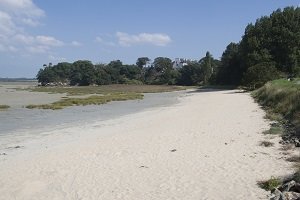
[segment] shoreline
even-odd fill
[[[286,170],[290,170],[292,164],[285,161],[280,151],[279,137],[273,138],[274,146],[268,148],[259,146],[259,142],[269,136],[263,136],[262,131],[268,129],[270,123],[263,118],[264,112],[254,101],[248,93],[236,93],[234,89],[229,91],[193,92],[181,98],[179,103],[171,106],[144,111],[93,124],[79,125],[75,127],[56,130],[50,135],[40,140],[31,141],[22,147],[5,156],[0,156],[0,191],[3,199],[78,199],[82,198],[91,199],[185,199],[267,199],[267,192],[257,186],[257,181],[272,177],[285,175]]]
[[[93,123],[98,121],[102,121],[115,118],[125,115],[143,111],[143,110],[152,109],[156,107],[166,106],[177,103],[178,99],[181,95],[185,95],[186,91],[174,91],[176,92],[152,93],[146,93],[143,100],[138,100],[116,101],[100,105],[74,106],[59,110],[51,111],[53,110],[34,109],[20,108],[12,106],[8,111],[0,112],[0,118],[1,124],[0,137],[2,141],[7,137],[25,134],[28,134],[34,136],[34,134],[44,131],[59,129],[75,126],[79,123]],[[57,94],[42,94],[43,97],[39,99],[43,101],[48,98],[55,97]],[[26,91],[15,91],[16,95],[17,96],[25,93],[30,96],[32,92]],[[36,92],[31,95],[35,96]],[[1,148],[1,141],[0,143],[0,150]],[[7,96],[6,99],[10,99]]]

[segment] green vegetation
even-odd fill
[[[281,115],[285,119],[291,122],[295,127],[299,134],[300,128],[300,88],[299,79],[295,79],[291,81],[280,79],[278,80],[276,80],[269,82],[264,86],[257,90],[252,93],[254,98],[262,105],[267,108],[272,110],[272,112]]]
[[[281,125],[271,125],[270,129],[263,132],[263,134],[280,135],[281,135],[283,134],[284,130]]]
[[[300,7],[286,7],[283,10],[279,9],[275,11],[269,16],[264,16],[256,20],[254,24],[250,23],[246,28],[242,40],[238,43],[231,43],[228,45],[221,58],[221,64],[218,70],[216,82],[220,84],[238,85],[243,84],[251,89],[255,89],[261,87],[268,81],[276,79],[280,77],[296,77],[300,75],[300,22]]]
[[[272,117],[273,120],[277,118],[281,121],[285,121],[290,123],[294,126],[295,132],[295,137],[300,138],[300,79],[287,80],[285,79],[280,79],[269,82],[262,87],[252,93],[253,97],[263,106],[268,110],[267,117]],[[296,173],[292,177],[292,179],[299,182],[300,180],[300,163],[299,156],[295,157],[291,157],[288,161],[295,162],[296,169]],[[269,130],[264,133],[273,134],[282,134],[284,130],[280,123],[276,123],[271,126],[270,130]],[[270,186],[274,185],[279,180],[272,179],[267,182],[263,186],[267,188],[271,188]]]
[[[75,95],[81,95],[100,94],[102,95],[112,93],[149,93],[168,92],[188,89],[192,87],[180,86],[156,85],[133,85],[119,84],[115,84],[113,85],[89,86],[71,87],[39,87],[29,88],[30,91],[37,92],[58,93],[65,93],[70,96]]]
[[[268,191],[270,191],[276,188],[280,185],[282,184],[282,182],[279,178],[275,177],[271,177],[271,179],[264,181],[259,181],[258,184],[262,189],[264,189]]]
[[[89,86],[71,87],[37,87],[29,88],[30,91],[38,92],[57,93],[67,94],[69,96],[63,98],[59,101],[50,104],[34,105],[29,105],[25,107],[31,109],[37,108],[42,109],[50,109],[54,110],[58,109],[62,109],[69,106],[82,105],[82,106],[89,105],[96,105],[103,104],[107,103],[111,101],[120,101],[138,99],[143,99],[143,93],[149,93],[168,92],[182,90],[186,89],[191,87],[178,86],[158,85],[130,85],[120,84],[118,85]]]
[[[115,93],[111,94],[108,94],[100,96],[101,95],[94,95],[84,98],[65,98],[59,101],[50,104],[34,105],[29,105],[25,107],[31,109],[37,108],[42,109],[51,109],[53,110],[62,109],[69,106],[74,106],[79,105],[83,106],[88,105],[98,105],[107,103],[113,101],[122,101],[127,100],[142,99],[143,95],[142,94],[134,93]]]
[[[7,105],[0,105],[0,111],[3,110],[1,111],[6,110],[11,107]]]
[[[131,84],[166,85],[193,85],[206,84],[215,79],[218,65],[219,65],[219,61],[214,59],[208,51],[205,56],[198,61],[187,61],[186,66],[182,68],[173,68],[173,63],[171,59],[164,57],[158,57],[151,63],[149,57],[142,57],[137,59],[136,65],[125,65],[119,60],[112,61],[108,64],[93,64],[89,61],[85,60],[80,60],[73,63],[59,63],[56,65],[48,64],[50,65],[44,65],[42,69],[40,69],[37,75],[37,79],[43,86],[48,85],[61,85],[68,86],[66,85],[77,86],[99,85],[120,84]]]
[[[93,64],[89,61],[85,60],[80,60],[73,63],[63,63],[44,65],[37,75],[38,81],[43,85],[77,85],[81,86],[94,85],[122,84],[179,85],[204,85],[208,84],[229,85],[242,85],[252,89],[256,89],[262,86],[267,82],[282,77],[295,77],[300,76],[300,14],[300,7],[287,7],[282,10],[278,9],[268,16],[263,16],[247,26],[240,42],[236,43],[230,43],[226,48],[222,55],[221,60],[214,59],[208,51],[204,57],[197,60],[185,61],[184,66],[177,68],[173,67],[174,63],[171,59],[164,57],[156,57],[153,62],[147,57],[141,57],[137,59],[136,64],[130,65],[125,65],[119,60],[114,60],[107,64]]]

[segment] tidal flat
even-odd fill
[[[0,104],[7,104],[11,107],[0,113],[0,139],[1,137],[0,147],[4,148],[10,146],[15,142],[40,136],[45,132],[66,127],[71,127],[80,124],[92,123],[111,119],[149,109],[156,107],[161,107],[173,104],[177,102],[179,96],[185,95],[186,91],[166,92],[181,88],[163,86],[161,87],[152,86],[148,87],[140,86],[119,86],[117,85],[100,87],[86,87],[54,88],[36,87],[34,83],[12,83],[8,84],[0,84],[0,96],[1,94]],[[58,110],[40,109],[28,109],[25,107],[31,104],[40,105],[48,105],[68,99],[85,99],[92,96],[102,97],[101,95],[108,95],[110,90],[113,95],[119,94],[126,95],[131,94],[138,95],[144,99],[136,98],[126,101],[113,101],[100,105],[73,106]],[[144,92],[157,92],[155,93],[133,93],[133,91]],[[156,93],[160,91],[164,93]]]

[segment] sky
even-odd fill
[[[73,62],[79,60],[89,60],[95,63],[108,63],[113,60],[120,60],[125,64],[134,64],[138,57],[148,57],[153,60],[157,57],[182,58],[197,60],[205,56],[207,50],[216,58],[219,59],[229,42],[239,42],[248,23],[254,23],[257,18],[271,14],[274,10],[288,6],[300,6],[300,0],[253,0],[249,1],[233,0],[212,0],[208,1],[192,0],[79,0],[0,0],[0,77],[19,77],[34,78],[43,64],[63,62]]]

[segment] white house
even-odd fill
[[[179,58],[175,58],[175,60],[173,62],[173,68],[178,69],[183,67],[184,66],[188,65],[188,60],[187,59]]]

